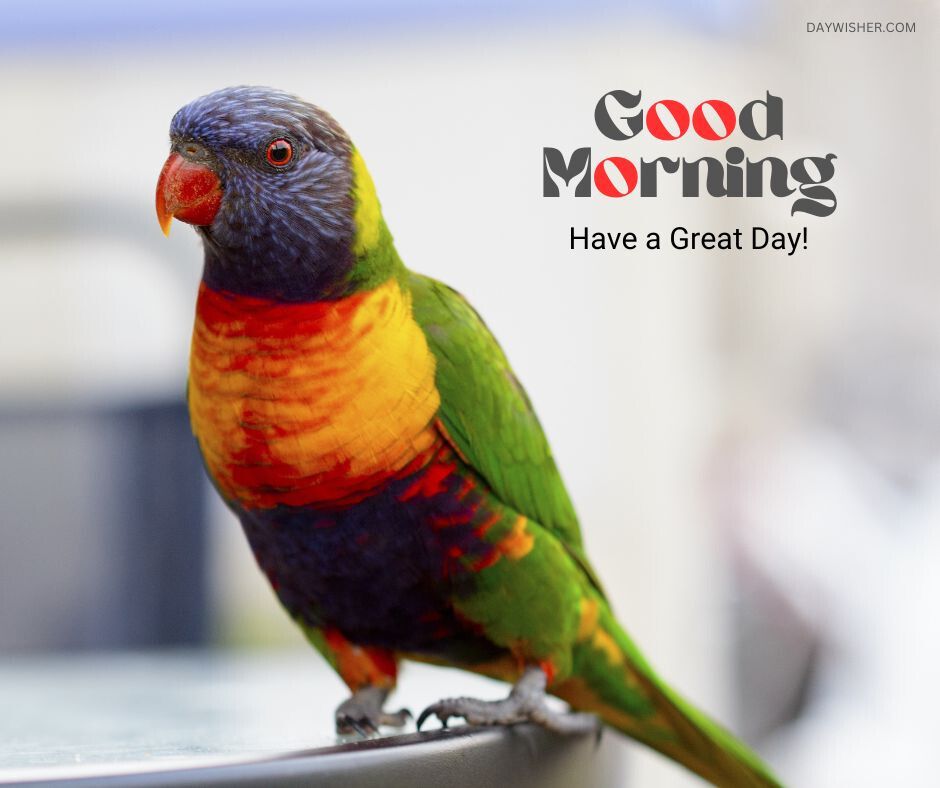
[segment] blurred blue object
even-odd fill
[[[204,643],[208,633],[206,553],[205,480],[189,425],[184,401],[119,406],[16,408],[0,409],[0,486],[2,547],[0,551],[0,650],[28,651],[58,649],[133,648]]]

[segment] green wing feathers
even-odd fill
[[[516,378],[501,348],[478,314],[462,296],[447,285],[417,274],[410,274],[409,280],[415,318],[424,331],[437,364],[436,382],[441,398],[440,418],[456,447],[503,502],[551,531],[586,565],[578,520],[554,460],[547,440],[526,393]]]

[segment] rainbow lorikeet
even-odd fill
[[[597,717],[720,785],[767,786],[779,783],[744,745],[685,701],[659,679],[616,621],[583,548],[578,521],[531,403],[496,341],[474,309],[454,289],[407,269],[397,254],[363,158],[340,126],[324,110],[267,87],[235,87],[203,96],[179,110],[171,122],[171,153],[157,183],[158,220],[166,232],[173,216],[196,226],[206,249],[192,344],[188,396],[192,425],[207,468],[218,491],[240,519],[254,554],[284,607],[353,692],[335,713],[338,730],[369,732],[405,722],[405,713],[383,710],[401,658],[454,666],[517,683],[508,698],[497,703],[461,698],[440,701],[422,714],[483,724],[509,724],[529,720],[561,732],[593,729]],[[581,713],[561,714],[544,703],[547,690]]]

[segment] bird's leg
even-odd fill
[[[391,690],[377,686],[365,686],[355,691],[350,698],[340,704],[335,713],[336,733],[347,734],[355,732],[364,737],[377,733],[380,726],[403,727],[412,715],[406,708],[395,712],[387,712],[382,708]]]
[[[428,717],[435,715],[446,728],[450,717],[462,717],[471,725],[511,725],[526,721],[535,723],[549,730],[563,734],[576,734],[600,731],[600,722],[595,715],[583,713],[565,713],[552,710],[546,702],[547,676],[539,666],[529,666],[514,686],[506,699],[497,701],[486,701],[465,697],[442,700],[426,708],[416,721],[419,730]]]

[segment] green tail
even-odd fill
[[[596,627],[584,633],[574,652],[574,677],[551,690],[576,708],[596,713],[608,724],[666,755],[715,785],[754,788],[780,787],[781,783],[753,752],[741,741],[682,698],[655,674],[603,602],[599,601]]]

